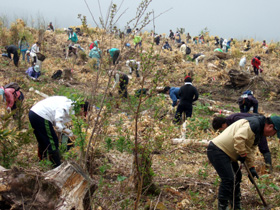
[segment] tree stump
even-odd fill
[[[240,88],[248,85],[251,81],[251,75],[243,71],[239,71],[234,69],[231,69],[228,74],[230,78],[230,82],[229,80],[226,84],[226,86],[230,86]]]
[[[216,51],[215,50],[214,55],[220,59],[221,59],[225,60],[230,58],[231,57],[230,54],[222,52]]]
[[[89,195],[92,195],[97,188],[97,186],[89,176],[84,172],[80,166],[73,162],[65,162],[58,167],[43,174],[39,172],[29,171],[21,171],[16,168],[5,171],[0,171],[0,176],[2,180],[0,183],[0,196],[1,194],[0,206],[4,206],[8,209],[12,208],[15,209],[29,209],[36,210],[47,209],[66,210],[75,209],[84,210],[90,209]]]
[[[70,80],[72,79],[72,74],[71,69],[64,69],[63,72],[63,79]]]

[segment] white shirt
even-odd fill
[[[240,61],[239,66],[244,67],[246,63],[246,57],[243,57]]]
[[[62,127],[58,126],[61,128],[57,131],[62,131],[62,129],[66,126],[63,124],[71,121],[71,114],[74,114],[73,105],[73,101],[64,96],[52,96],[40,101],[34,105],[31,109],[31,111],[32,111],[41,117],[51,122],[54,126],[59,122],[61,123],[59,123]]]

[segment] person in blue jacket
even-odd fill
[[[179,93],[178,95],[180,88],[178,87],[170,87],[168,86],[164,88],[163,93],[168,94],[169,94],[169,95],[172,100],[173,101],[172,106],[173,107],[177,106],[179,102]]]
[[[100,49],[95,45],[91,50],[89,54],[90,59],[91,58],[95,58],[96,60],[96,62],[93,67],[96,69],[100,68],[99,67],[101,56],[102,53]]]
[[[117,48],[110,48],[112,49],[108,49],[107,52],[108,53],[109,53],[113,61],[113,65],[117,64],[118,63],[118,59],[120,54],[120,50]]]

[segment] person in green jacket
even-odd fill
[[[109,53],[113,61],[113,65],[117,64],[118,63],[118,59],[120,54],[120,50],[117,48],[110,48],[112,49],[108,49],[107,52],[108,53]]]
[[[96,44],[90,51],[89,56],[91,58],[97,59],[96,60],[97,62],[95,63],[93,67],[96,69],[97,69],[99,68],[100,60],[102,52],[101,51],[97,46]]]
[[[72,30],[74,29],[69,29],[68,40],[70,40],[72,43],[72,45],[76,44],[78,41],[78,39],[77,34]]]
[[[134,39],[133,40],[135,46],[135,50],[137,46],[141,47],[142,45],[142,38],[140,36],[134,35]]]
[[[280,116],[275,116],[268,118],[260,115],[258,116],[254,116],[239,120],[229,126],[218,136],[209,143],[207,150],[207,155],[209,160],[217,172],[221,179],[218,196],[218,210],[227,210],[229,200],[234,210],[241,210],[241,197],[240,184],[242,177],[241,171],[238,162],[246,163],[253,177],[259,178],[254,166],[254,155],[258,144],[263,136],[274,136],[277,132],[277,137],[280,138]]]

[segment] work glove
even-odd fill
[[[255,169],[255,167],[252,167],[249,169],[251,173],[253,178],[256,177],[258,180],[259,178],[259,177]],[[248,176],[250,180],[252,184],[253,182],[253,181],[249,175]]]
[[[270,152],[267,152],[263,154],[264,158],[266,164],[271,165],[272,165],[271,154]]]
[[[7,112],[10,113],[11,112],[11,108],[9,107],[7,107]]]
[[[61,122],[56,122],[56,126],[55,127],[57,131],[58,132],[62,132],[63,128],[64,128]]]
[[[247,155],[243,155],[241,156],[239,155],[237,159],[238,160],[242,163],[244,163],[246,159]]]
[[[73,136],[73,132],[69,129],[64,129],[63,132],[64,133],[69,137],[72,137]]]

